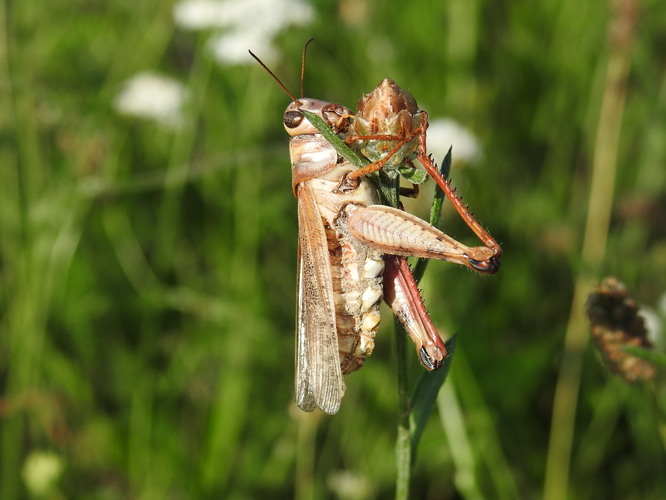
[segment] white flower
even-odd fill
[[[643,319],[645,328],[646,328],[648,340],[652,343],[654,347],[661,351],[664,347],[663,328],[662,318],[651,308],[644,306],[640,306],[639,314]]]
[[[427,152],[431,154],[439,165],[452,145],[452,158],[453,162],[462,162],[466,163],[478,160],[482,154],[480,146],[475,136],[467,129],[452,119],[436,119],[431,121],[427,130]]]
[[[662,315],[666,316],[666,292],[664,293],[663,293],[658,301],[658,305],[657,306],[659,310]]]
[[[221,63],[230,65],[239,64],[250,64],[255,62],[250,57],[248,53],[248,49],[260,56],[263,62],[270,65],[276,61],[278,54],[277,50],[273,46],[270,39],[265,36],[263,32],[250,30],[234,30],[234,31],[214,36],[208,41],[208,49],[216,60]]]
[[[176,128],[183,122],[182,110],[187,94],[186,90],[182,84],[168,77],[154,73],[143,72],[137,74],[125,83],[123,89],[115,98],[114,105],[117,112],[121,114],[154,120],[169,128]]]
[[[63,472],[64,466],[62,459],[55,453],[48,451],[36,451],[29,454],[24,463],[22,470],[22,477],[28,491],[35,496],[43,496],[52,491]]]
[[[223,3],[215,0],[186,0],[175,5],[173,9],[173,14],[176,25],[184,29],[194,31],[215,28],[226,27],[237,16],[232,7],[225,10]]]
[[[656,306],[656,311],[647,307],[641,307],[640,312],[644,319],[646,328],[648,332],[648,338],[653,344],[656,350],[663,351],[666,349],[666,327],[664,323],[666,322],[666,292],[659,297]]]
[[[356,499],[361,499],[373,497],[372,487],[367,478],[353,472],[344,470],[336,471],[330,473],[326,481],[328,486],[339,498]]]
[[[209,49],[219,62],[229,64],[252,64],[253,60],[249,56],[246,50],[250,49],[259,54],[265,62],[269,63],[276,58],[277,54],[271,43],[277,34],[290,25],[305,25],[314,18],[314,10],[310,5],[300,0],[183,0],[175,6],[173,11],[175,23],[183,29],[195,30],[212,29],[217,31],[209,41]]]

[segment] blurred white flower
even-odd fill
[[[173,14],[176,24],[183,29],[194,30],[214,29],[219,30],[209,41],[209,49],[218,61],[225,64],[252,64],[253,60],[249,56],[246,50],[250,49],[259,54],[264,61],[269,63],[277,57],[277,53],[272,44],[274,37],[281,31],[291,25],[305,25],[314,18],[314,10],[310,5],[300,0],[184,0],[174,6]]]
[[[371,483],[364,477],[354,472],[343,470],[339,470],[330,473],[327,479],[327,486],[340,498],[344,498],[352,500],[369,498],[374,496]]]
[[[208,42],[208,49],[219,63],[231,65],[238,64],[250,64],[255,62],[250,57],[248,53],[248,49],[252,50],[255,54],[259,55],[263,62],[270,65],[275,63],[278,56],[278,52],[264,33],[251,30],[234,30],[234,31],[213,36]]]
[[[183,107],[187,94],[185,87],[177,81],[165,76],[148,72],[143,72],[137,74],[125,83],[124,87],[114,100],[114,107],[118,113],[125,115],[151,119],[168,128],[178,128],[183,122]]]
[[[479,144],[475,136],[467,129],[452,119],[436,119],[431,121],[427,130],[427,147],[428,153],[432,154],[435,161],[440,164],[452,145],[452,159],[454,163],[461,162],[466,163],[475,161],[481,158],[482,152]]]
[[[35,496],[44,496],[53,490],[61,475],[64,469],[64,465],[62,459],[55,453],[48,451],[34,451],[28,455],[23,465],[22,472],[22,477],[28,491]]]
[[[646,306],[640,306],[639,315],[643,318],[648,340],[657,348],[661,351],[664,345],[662,319],[656,311]]]
[[[662,315],[666,316],[666,292],[664,293],[663,293],[658,301],[657,306],[659,310]]]
[[[214,0],[185,0],[175,5],[173,9],[173,14],[176,25],[184,29],[194,31],[199,30],[219,28],[228,26],[236,16],[236,11],[239,9],[232,7],[225,9],[222,2]]]

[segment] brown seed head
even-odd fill
[[[354,126],[356,134],[365,136],[372,135],[393,135],[404,136],[422,123],[422,119],[416,101],[410,93],[402,89],[390,79],[386,78],[370,93],[362,96],[358,103]]]
[[[637,305],[631,297],[623,284],[614,278],[610,277],[604,279],[595,293],[590,294],[586,307],[591,326],[591,332],[601,353],[612,371],[619,374],[628,382],[635,382],[639,380],[649,380],[655,376],[655,370],[651,363],[623,351],[622,347],[631,346],[640,347],[648,349],[652,347],[646,337],[647,333]]]

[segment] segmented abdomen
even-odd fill
[[[366,206],[375,203],[373,188],[367,180],[362,180],[360,186],[348,193],[340,193],[335,190],[344,172],[350,171],[348,167],[339,166],[330,173],[311,181],[317,195],[320,211],[326,231],[331,270],[341,368],[344,374],[358,370],[374,348],[374,340],[380,321],[379,306],[382,300],[383,288],[382,280],[384,265],[383,254],[360,243],[350,236],[346,228],[346,212],[357,206]]]
[[[370,355],[374,348],[374,339],[380,320],[379,306],[382,298],[382,277],[384,262],[381,254],[355,242],[352,238],[334,229],[328,230],[333,282],[333,290],[336,312],[336,319],[341,366],[343,373],[349,373],[361,367],[366,357]]]

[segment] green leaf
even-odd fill
[[[442,165],[440,169],[440,172],[444,178],[444,179],[448,179],[451,167],[452,161],[452,147],[450,147],[442,162]]]
[[[378,171],[367,176],[374,184],[381,203],[392,207],[398,207],[399,199],[399,177],[395,173],[382,170]]]
[[[417,449],[420,439],[429,417],[434,407],[438,392],[445,381],[455,349],[455,344],[456,338],[454,334],[445,344],[447,351],[447,355],[441,368],[435,371],[423,373],[416,385],[413,392],[410,418],[411,440],[411,445],[414,455]]]
[[[411,167],[411,166],[404,164],[399,167],[398,171],[400,175],[413,184],[421,184],[428,179],[428,174],[424,170]]]
[[[301,110],[303,114],[308,120],[319,132],[334,148],[338,154],[358,168],[362,168],[370,163],[367,159],[359,157],[345,143],[324,121],[321,117],[309,111]]]
[[[650,350],[639,347],[631,346],[626,346],[621,349],[622,351],[637,357],[654,364],[662,367],[666,367],[666,355]]]

